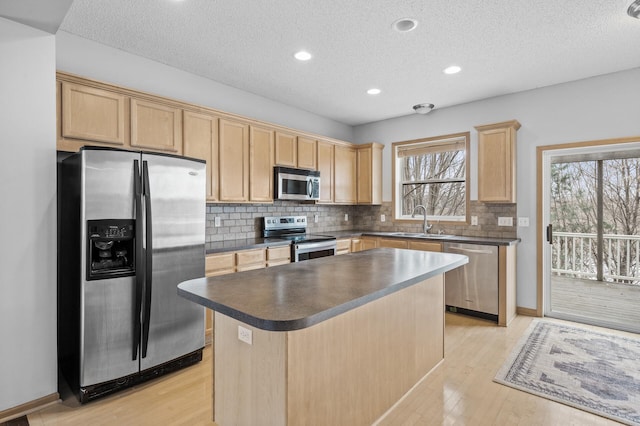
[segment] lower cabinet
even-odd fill
[[[336,242],[336,255],[348,254],[348,253],[352,252],[351,246],[352,244],[352,239],[350,238],[346,238],[344,239],[338,239]]]
[[[291,257],[290,255],[291,251],[290,245],[282,245],[271,247],[218,253],[206,255],[205,260],[205,273],[206,277],[210,277],[257,269],[290,263]],[[205,339],[207,345],[212,341],[213,321],[213,311],[206,309],[205,322]]]

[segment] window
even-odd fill
[[[431,220],[454,222],[467,222],[468,190],[468,164],[469,132],[405,142],[393,143],[394,189],[395,220],[411,220],[417,205],[426,207],[427,218]],[[416,216],[422,218],[423,209],[415,211]]]

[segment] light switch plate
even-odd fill
[[[380,219],[381,222],[385,222],[386,220],[386,216],[383,214],[381,214]]]
[[[315,214],[317,215],[314,215],[314,222],[317,223],[318,223],[319,219],[319,215]]]
[[[527,227],[531,224],[529,222],[529,217],[518,217],[518,226],[521,227]]]
[[[498,220],[498,226],[513,226],[513,218],[511,217],[499,217]]]
[[[221,218],[219,217],[215,217],[214,222],[214,226],[216,227],[220,227],[221,225]]]
[[[347,221],[348,221],[349,217],[348,214],[345,214],[344,216],[344,220]]]
[[[476,216],[471,216],[471,225],[473,226],[477,226],[478,224],[478,217]]]
[[[252,332],[251,330],[239,325],[238,328],[238,339],[241,341],[250,345],[252,345]]]

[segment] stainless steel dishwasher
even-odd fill
[[[446,309],[452,312],[457,312],[476,316],[498,322],[498,246],[456,243],[443,243],[444,252],[460,254],[468,256],[469,260],[468,264],[445,273],[445,299]]]

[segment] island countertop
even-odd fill
[[[267,331],[290,331],[309,327],[372,301],[468,263],[468,257],[456,254],[385,248],[380,248],[339,256],[333,256],[262,269],[221,276],[195,279],[178,284],[178,294],[194,302],[250,325]]]

